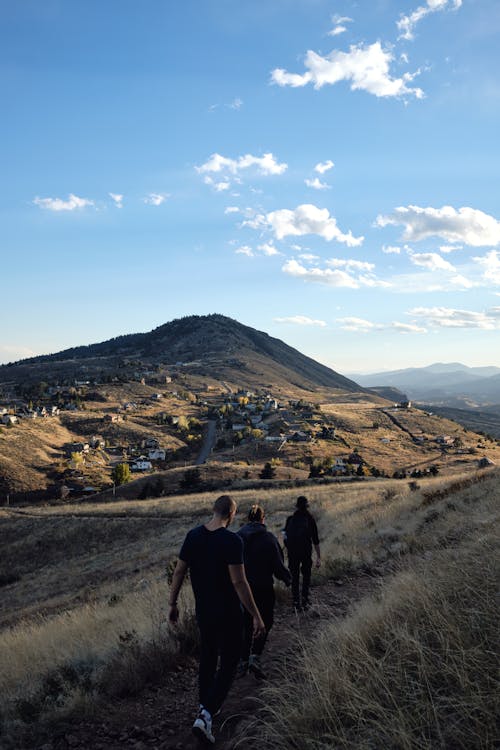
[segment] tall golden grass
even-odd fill
[[[35,514],[57,519],[53,534],[60,534],[60,544],[64,546],[68,520],[76,546],[75,527],[80,519],[93,518],[103,526],[114,519],[131,520],[131,535],[122,533],[115,546],[111,534],[105,534],[106,554],[99,555],[89,547],[87,555],[96,581],[102,565],[103,586],[94,588],[91,603],[75,602],[53,616],[21,618],[15,625],[0,632],[0,743],[53,716],[81,706],[91,707],[103,692],[117,694],[136,690],[168,669],[181,652],[192,652],[196,645],[196,630],[193,623],[191,592],[186,585],[183,590],[183,622],[173,633],[166,624],[165,607],[168,595],[167,568],[178,552],[179,542],[186,530],[208,518],[216,492],[201,495],[128,502],[37,509]],[[463,546],[481,528],[488,534],[499,498],[498,473],[453,477],[453,483],[444,479],[426,479],[415,492],[404,482],[388,480],[307,488],[307,494],[319,526],[324,564],[314,583],[357,569],[376,570],[388,563],[396,565],[409,556],[437,555],[407,586],[405,611],[432,612],[431,602],[446,602],[447,576],[436,577],[435,588],[423,591],[420,579],[426,570],[434,570],[443,550],[457,548],[451,571],[458,568],[462,554],[475,556]],[[233,493],[240,510],[236,525],[245,521],[245,512],[254,501],[265,505],[268,527],[278,536],[301,488],[263,491],[247,490]],[[39,603],[54,592],[45,591],[42,584],[49,579],[65,581],[60,601],[67,602],[72,580],[59,553],[45,557],[43,571],[31,566],[29,575],[11,586],[19,599],[39,582]],[[331,685],[323,682],[322,658],[332,651],[331,641],[334,637],[337,650],[342,636],[324,633],[314,648],[324,643],[324,654],[306,647],[312,660],[315,653],[319,661],[300,664],[301,679],[318,685],[330,695]],[[156,558],[139,585],[132,572],[137,564],[134,551],[138,542],[141,559],[148,546],[149,533]],[[346,674],[362,633],[355,623],[370,622],[366,612],[338,629],[346,628],[356,636],[343,651]],[[372,626],[381,630],[383,622],[397,622],[388,605],[368,605],[368,610],[380,612]],[[134,538],[136,516],[158,520],[159,527],[143,525],[140,539]],[[36,552],[37,526],[29,515],[31,548]],[[84,540],[77,551],[83,566],[88,545]],[[114,589],[110,585],[114,569],[121,579]],[[289,722],[301,714],[294,701]],[[17,538],[11,550],[23,553]],[[332,745],[298,745],[289,747],[328,747]],[[322,735],[311,734],[320,743]],[[165,546],[159,555],[158,544]],[[404,660],[398,668],[404,672]]]

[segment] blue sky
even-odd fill
[[[1,183],[0,188],[1,308],[0,363],[153,328],[182,315],[218,312],[265,331],[344,373],[427,365],[435,361],[460,361],[470,365],[499,365],[500,316],[499,61],[500,6],[496,0],[357,0],[185,0],[181,3],[156,0],[0,0]]]

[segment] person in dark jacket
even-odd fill
[[[273,625],[275,598],[273,580],[274,576],[289,586],[291,581],[291,576],[283,562],[283,553],[276,537],[266,529],[264,522],[265,515],[262,507],[258,505],[253,505],[248,514],[248,523],[237,532],[243,540],[244,546],[244,561],[245,571],[254,599],[263,619],[265,626],[265,633],[253,639],[253,624],[250,616],[244,615],[244,635],[242,652],[239,670],[240,677],[250,671],[257,679],[263,679],[265,675],[260,664],[260,659],[269,633]]]
[[[321,562],[320,547],[317,526],[314,518],[308,510],[309,503],[305,496],[298,496],[296,504],[296,509],[293,515],[288,517],[284,531],[291,579],[293,602],[294,608],[299,611],[309,608],[310,604],[309,594],[312,565],[312,549],[314,545],[316,556],[316,567],[320,568]],[[302,590],[300,593],[300,573],[302,573]]]

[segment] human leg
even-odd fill
[[[218,633],[218,639],[219,667],[214,677],[211,690],[202,703],[212,716],[219,710],[230,688],[235,676],[242,648],[243,623],[242,613],[238,613],[237,617],[229,617],[223,622],[219,622]]]
[[[302,605],[305,607],[309,606],[310,601],[309,598],[310,583],[311,579],[312,561],[311,555],[308,555],[303,558],[301,563],[302,575]]]
[[[288,566],[290,571],[291,577],[291,585],[292,591],[293,603],[296,607],[300,606],[300,589],[299,585],[300,571],[300,558],[294,556],[289,554],[288,559]]]
[[[209,701],[213,688],[214,680],[217,668],[218,654],[218,637],[217,628],[214,623],[199,621],[200,641],[199,682],[199,701],[201,706],[207,707],[207,701]]]

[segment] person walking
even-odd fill
[[[265,514],[262,507],[256,504],[251,507],[248,516],[248,523],[237,532],[244,542],[244,561],[245,571],[254,599],[265,624],[265,631],[260,637],[254,637],[252,618],[248,612],[244,612],[244,626],[243,645],[238,675],[243,677],[248,671],[258,679],[264,679],[266,675],[261,666],[261,656],[274,620],[275,595],[273,582],[274,576],[289,586],[291,582],[291,576],[283,562],[283,554],[277,538],[267,530],[264,522]]]
[[[285,545],[287,549],[289,569],[291,574],[293,603],[295,609],[299,611],[306,610],[310,607],[310,599],[309,595],[312,565],[312,549],[314,545],[316,556],[316,567],[319,568],[321,564],[320,546],[316,521],[308,510],[309,502],[305,496],[297,497],[295,513],[287,518],[284,531],[285,537]],[[302,588],[300,592],[300,574],[302,574]]]
[[[212,744],[216,741],[212,731],[212,718],[219,710],[229,690],[235,675],[241,651],[243,627],[242,604],[251,616],[254,636],[258,640],[265,632],[265,626],[254,599],[244,571],[242,538],[227,529],[236,515],[236,505],[230,496],[224,495],[216,500],[213,507],[213,516],[210,521],[189,531],[181,548],[172,581],[169,600],[169,621],[174,624],[178,621],[179,613],[177,602],[179,593],[186,575],[189,569],[195,601],[196,617],[200,633],[199,687],[199,712],[193,724],[193,732],[204,744]]]

